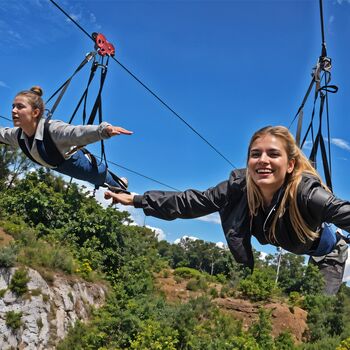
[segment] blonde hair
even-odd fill
[[[29,90],[25,90],[20,92],[15,96],[25,96],[33,109],[39,109],[40,112],[39,117],[40,119],[43,115],[45,110],[45,105],[43,100],[41,96],[43,95],[43,91],[41,87],[39,86],[34,86]]]
[[[294,138],[287,128],[282,126],[267,126],[255,132],[250,141],[248,149],[248,155],[247,162],[248,162],[252,145],[257,139],[268,134],[279,138],[283,142],[287,154],[288,160],[294,159],[295,163],[292,173],[286,175],[284,186],[285,186],[285,191],[275,214],[271,225],[269,229],[269,239],[276,242],[276,225],[278,218],[282,216],[285,211],[286,203],[289,203],[289,210],[292,226],[300,241],[305,243],[305,238],[313,240],[320,235],[310,229],[305,222],[299,210],[297,203],[297,189],[302,177],[302,173],[307,173],[316,177],[325,189],[329,190],[326,185],[322,182],[321,177],[297,145]],[[256,216],[260,207],[263,207],[263,198],[260,189],[254,182],[251,177],[247,166],[247,191],[248,203],[251,219]]]

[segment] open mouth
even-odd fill
[[[264,175],[272,174],[273,172],[273,170],[271,169],[257,169],[256,172],[257,174]]]

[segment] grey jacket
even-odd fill
[[[74,126],[58,120],[49,120],[49,130],[53,141],[64,158],[68,159],[73,153],[69,152],[76,146],[84,146],[96,142],[100,140],[109,138],[105,128],[111,124],[104,122],[98,125],[84,125]],[[40,156],[37,147],[36,140],[43,140],[44,127],[45,119],[42,118],[39,122],[33,141],[32,147],[30,147],[27,135],[22,132],[21,138],[25,141],[27,148],[30,152],[31,156],[39,163],[46,167],[52,167],[43,160]],[[0,127],[0,142],[10,145],[16,148],[20,147],[17,140],[19,129],[18,127],[10,128],[7,127],[3,128]]]
[[[145,214],[167,220],[195,218],[215,212],[219,212],[224,233],[229,247],[236,261],[252,268],[254,264],[251,243],[251,235],[255,236],[261,244],[270,244],[281,247],[286,250],[298,254],[310,254],[318,247],[319,239],[314,241],[306,239],[306,242],[301,242],[292,226],[287,205],[285,212],[278,220],[276,226],[276,240],[271,241],[268,236],[268,230],[274,214],[274,208],[279,205],[278,200],[282,197],[281,193],[276,193],[269,208],[265,210],[260,210],[258,214],[251,219],[249,212],[247,198],[245,169],[239,169],[232,172],[229,179],[203,192],[195,190],[189,190],[182,192],[172,192],[150,191],[141,196],[134,196],[134,205],[138,208],[143,208]],[[312,176],[304,174],[298,187],[297,198],[299,209],[307,225],[314,231],[318,231],[324,222],[331,223],[345,230],[350,232],[350,203],[339,199],[322,188],[320,182]]]

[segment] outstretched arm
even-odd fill
[[[229,196],[228,191],[228,182],[226,181],[216,186],[205,191],[187,190],[183,192],[161,191],[149,191],[142,195],[136,195],[121,193],[117,193],[105,192],[105,199],[112,199],[114,203],[119,203],[125,205],[130,205],[136,208],[142,208],[145,214],[166,220],[173,220],[177,218],[189,219],[207,215],[220,210],[226,205]]]
[[[133,132],[118,126],[113,126],[106,122],[102,122],[101,124],[97,125],[71,125],[61,121],[56,120],[52,120],[50,123],[50,132],[54,142],[61,152],[65,152],[69,150],[71,146],[84,146],[101,140],[102,139],[107,139],[113,136],[118,135],[131,135]]]
[[[133,199],[134,199],[134,195],[133,194],[121,193],[116,193],[108,191],[106,193],[105,191],[104,198],[107,200],[112,199],[112,203],[114,204],[118,204],[119,203],[123,205],[125,205],[134,206]]]

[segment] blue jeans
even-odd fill
[[[56,168],[54,170],[62,174],[81,180],[86,181],[96,186],[103,186],[105,183],[111,186],[121,188],[120,184],[115,180],[104,163],[103,162],[97,163],[97,166],[95,166],[82,150],[78,150],[78,151]]]
[[[331,226],[330,224],[324,223],[324,226],[321,232],[320,239],[320,241],[316,250],[311,253],[310,255],[315,256],[321,256],[325,255],[329,253],[333,250],[336,245],[336,244],[339,239],[336,234],[336,228]]]

